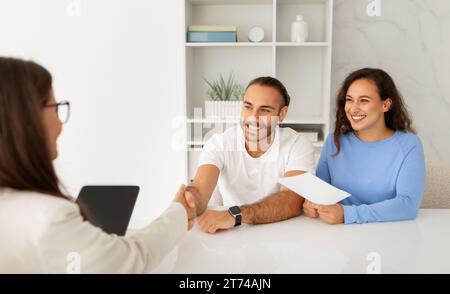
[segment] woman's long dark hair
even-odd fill
[[[49,149],[47,137],[43,122],[42,113],[43,108],[49,101],[52,88],[52,76],[45,68],[33,62],[12,58],[0,58],[0,188],[9,188],[22,191],[31,191],[68,199],[61,191],[58,178],[55,171]]]
[[[377,86],[379,97],[380,95],[382,101],[386,101],[389,98],[393,101],[389,111],[385,112],[384,117],[386,125],[389,129],[396,131],[401,131],[414,133],[415,132],[412,126],[412,121],[404,103],[402,97],[393,80],[386,72],[380,69],[368,68],[364,68],[353,72],[346,78],[342,84],[337,96],[336,115],[334,138],[334,143],[336,147],[336,156],[340,151],[340,136],[353,131],[353,129],[346,115],[345,108],[347,92],[352,83],[361,79],[366,79],[372,81]]]

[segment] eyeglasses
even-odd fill
[[[63,124],[67,123],[69,119],[70,115],[70,102],[66,101],[60,101],[62,102],[52,104],[48,104],[43,107],[55,107],[58,117]]]

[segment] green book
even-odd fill
[[[235,32],[237,31],[237,27],[236,26],[228,25],[192,25],[188,27],[188,31],[193,32]]]

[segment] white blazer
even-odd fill
[[[145,228],[133,232],[131,236],[123,237],[105,233],[100,229],[83,220],[78,207],[75,203],[56,197],[30,192],[22,192],[9,189],[0,189],[0,273],[73,273],[79,271],[83,273],[146,273],[155,268],[160,262],[174,247],[187,231],[187,215],[183,206],[178,203],[172,203],[162,215]]]

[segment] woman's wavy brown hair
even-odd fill
[[[347,92],[352,83],[361,79],[366,79],[372,81],[376,86],[382,101],[386,101],[389,97],[392,101],[392,104],[389,110],[384,115],[386,126],[390,129],[396,131],[401,131],[414,133],[415,132],[412,126],[412,121],[404,103],[402,97],[393,80],[386,72],[380,69],[370,68],[364,68],[353,72],[346,78],[342,84],[337,96],[336,117],[334,135],[334,143],[336,147],[335,157],[340,151],[340,136],[354,131],[346,115],[345,108]]]
[[[0,57],[0,188],[9,188],[21,191],[32,191],[70,200],[61,190],[59,181],[55,171],[49,149],[47,136],[43,122],[42,113],[43,107],[48,104],[52,88],[52,76],[45,68],[33,62],[12,58],[6,58]],[[82,215],[86,220],[86,215],[80,207]]]

